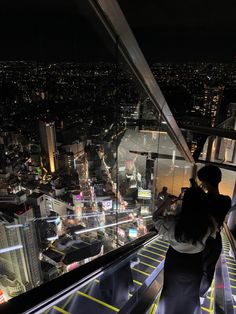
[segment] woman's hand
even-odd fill
[[[163,215],[164,211],[177,201],[180,198],[176,197],[178,196],[172,195],[169,194],[166,199],[157,209],[153,214],[153,220],[155,221],[159,218],[157,217]]]

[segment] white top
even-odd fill
[[[201,252],[205,248],[205,244],[208,237],[210,236],[216,239],[216,235],[217,229],[215,221],[213,221],[215,228],[214,232],[210,231],[210,229],[209,229],[204,237],[201,242],[197,242],[196,244],[192,244],[191,242],[178,242],[175,238],[175,230],[176,220],[173,216],[171,217],[162,217],[158,219],[155,223],[155,227],[158,231],[158,235],[160,235],[162,239],[169,242],[171,247],[177,251],[181,253],[184,253],[193,254]]]

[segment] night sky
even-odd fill
[[[168,59],[185,61],[192,60],[227,60],[231,61],[236,53],[236,18],[235,20],[236,5],[236,1],[192,0],[165,1],[151,0],[142,1],[138,0],[119,0],[120,5],[125,13],[126,17],[130,24],[143,51],[153,60],[157,59],[170,60]]]
[[[168,1],[148,0],[118,0],[120,5],[148,61],[232,61],[236,53],[236,5],[235,1],[191,0]],[[5,60],[19,59],[42,60],[95,61],[101,59],[109,59],[109,54],[105,46],[89,23],[72,0],[40,0],[28,1],[2,0],[0,15],[0,36],[1,40],[0,59]]]

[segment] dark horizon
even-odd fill
[[[233,62],[236,55],[236,26],[231,4],[226,0],[223,7],[215,3],[212,7],[200,1],[196,4],[192,1],[187,5],[181,2],[174,3],[170,5],[150,0],[143,5],[142,1],[128,1],[119,0],[118,2],[136,38],[145,57],[150,64],[157,62],[174,62],[178,63],[187,62]],[[0,31],[1,41],[0,60],[6,61],[11,60],[34,60],[38,62],[67,62],[85,62],[112,61],[114,57],[109,50],[111,43],[104,43],[103,36],[99,36],[97,30],[74,0],[69,1],[63,0],[55,1],[37,0],[32,3],[28,0],[19,3],[14,0],[3,0],[1,7]]]
[[[0,63],[15,62],[24,62],[44,64],[51,63],[61,64],[65,63],[84,64],[95,64],[102,63],[117,64],[112,60],[89,60],[85,60],[63,59],[45,59],[29,59],[25,59],[19,58],[15,59],[11,58],[13,59],[0,59]],[[203,58],[202,59],[198,59],[185,61],[186,60],[156,60],[149,62],[150,67],[151,66],[158,63],[163,64],[195,64],[204,63],[209,64],[213,63],[218,64],[236,64],[236,58],[232,58],[232,60],[228,60],[210,59],[207,60]]]

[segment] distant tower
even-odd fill
[[[212,84],[205,84],[204,87],[204,102],[203,106],[205,111],[205,116],[207,116],[210,120],[212,128],[213,127],[215,127],[219,122],[219,117],[220,105],[221,105],[224,88],[224,86],[219,85],[211,83]]]
[[[53,173],[55,172],[57,163],[56,156],[56,140],[55,123],[53,122],[46,122],[40,121],[39,124],[40,136],[42,152],[43,153],[46,166],[50,168],[50,172]]]

